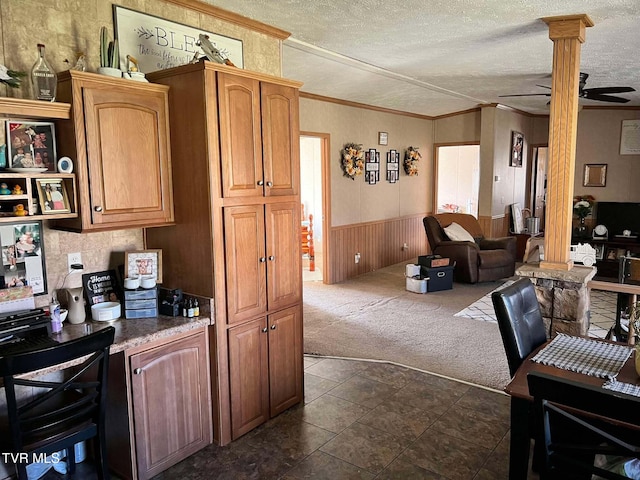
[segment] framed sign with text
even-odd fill
[[[200,33],[208,35],[210,42],[238,68],[243,68],[243,42],[239,40],[181,24],[119,6],[114,4],[114,14],[115,36],[118,40],[122,66],[126,64],[126,55],[132,55],[138,62],[138,67],[142,73],[149,73],[190,63],[196,55],[203,56],[203,52],[196,43]]]

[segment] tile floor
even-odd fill
[[[509,398],[503,394],[392,364],[305,356],[305,404],[291,409],[225,447],[210,446],[157,476],[156,480],[263,479],[297,480],[302,479],[452,479],[500,480],[508,478]]]

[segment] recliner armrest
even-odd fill
[[[514,237],[501,237],[499,238],[495,238],[489,239],[485,238],[478,241],[479,248],[482,250],[488,250],[503,249],[507,250],[512,254],[515,259],[516,255],[516,249],[517,251],[516,238]]]

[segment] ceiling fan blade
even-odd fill
[[[532,94],[525,94],[505,95],[500,95],[497,97],[511,97],[530,96],[551,96],[551,94],[549,93],[536,93]]]
[[[590,100],[594,100],[607,102],[620,103],[625,103],[629,102],[629,99],[625,98],[607,95],[595,94],[587,94],[582,97]]]
[[[597,87],[593,88],[584,89],[583,92],[593,93],[598,94],[621,93],[635,92],[635,89],[631,87]]]

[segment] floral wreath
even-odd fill
[[[403,164],[405,173],[410,176],[418,176],[418,166],[417,162],[421,159],[421,155],[418,151],[419,147],[415,147],[409,146],[405,154],[405,158]]]
[[[362,145],[353,143],[346,143],[342,152],[341,166],[345,176],[355,181],[355,177],[362,174],[364,169],[364,153]]]

